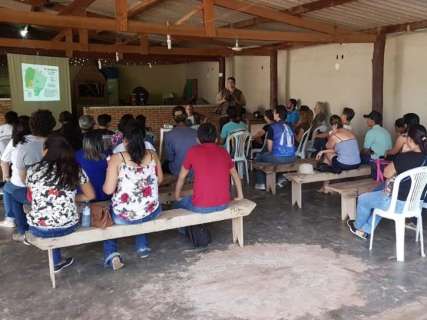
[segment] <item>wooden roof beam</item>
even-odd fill
[[[203,0],[203,18],[206,35],[210,37],[214,37],[216,34],[215,24],[214,9],[214,0]]]
[[[295,15],[300,15],[315,11],[333,7],[357,1],[358,0],[319,0],[311,2],[304,4],[295,6],[284,10],[280,10],[281,12],[290,14]],[[262,23],[269,22],[270,20],[265,18],[255,17],[247,19],[228,25],[228,26],[236,28],[247,28]]]
[[[221,28],[217,28],[215,38],[235,39],[265,41],[276,41],[281,42],[285,41],[300,42],[339,42],[343,43],[350,42],[374,42],[377,35],[360,33],[338,34],[333,35],[311,32],[289,32],[241,29]],[[9,9],[2,9],[2,13],[0,16],[0,22],[33,24],[38,25],[52,27],[95,30],[100,30],[116,32],[117,28],[116,21],[112,19],[88,17],[82,16],[61,16],[38,12],[26,12]],[[160,24],[147,23],[140,21],[132,20],[128,20],[128,32],[133,33],[180,35],[201,38],[207,38],[204,28],[188,26],[168,26]]]
[[[339,33],[352,33],[353,31],[348,29],[306,18],[299,17],[294,15],[267,7],[259,6],[245,1],[235,0],[214,0],[215,5],[225,8],[241,12],[258,17],[265,18],[269,20],[284,23],[304,29],[315,31],[332,35]]]
[[[197,6],[186,14],[179,19],[175,22],[175,25],[179,25],[183,24],[188,21],[192,17],[200,12],[203,8],[203,7],[204,6],[201,5]]]
[[[128,18],[132,18],[139,15],[146,10],[161,2],[163,0],[141,0],[133,6],[129,8],[128,13]]]
[[[74,0],[74,1],[60,10],[59,10],[58,14],[61,15],[78,15],[85,12],[90,5],[97,0]]]
[[[116,19],[117,25],[117,31],[122,32],[127,32],[128,28],[128,15],[127,0],[115,0]]]

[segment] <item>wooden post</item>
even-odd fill
[[[218,61],[219,63],[219,68],[218,87],[218,92],[220,92],[225,87],[226,73],[225,75],[226,70],[225,61],[225,57],[220,57]]]
[[[271,53],[270,58],[270,108],[274,108],[277,106],[278,102],[278,75],[277,64],[278,52],[279,51],[275,50]]]
[[[384,56],[385,50],[386,36],[384,33],[380,33],[374,43],[373,57],[372,62],[372,110],[377,112],[383,113],[383,97],[384,63]]]

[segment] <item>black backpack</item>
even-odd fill
[[[207,247],[210,242],[212,241],[211,236],[211,234],[209,230],[205,224],[200,224],[202,225],[196,225],[188,227],[186,227],[186,236],[193,244],[195,248],[202,247]]]

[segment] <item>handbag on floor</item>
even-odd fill
[[[207,247],[209,243],[211,243],[212,239],[211,238],[211,234],[206,224],[202,224],[200,225],[196,225],[188,227],[185,228],[185,233],[187,238],[192,242],[194,247],[197,248],[203,247]]]

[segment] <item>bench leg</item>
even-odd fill
[[[233,218],[232,221],[232,227],[233,239],[233,243],[239,242],[238,243],[241,248],[242,247],[244,246],[243,224],[243,217],[239,217],[237,218]]]
[[[356,197],[342,195],[341,200],[341,217],[342,221],[346,221],[347,215],[353,221],[356,217]]]
[[[302,206],[302,186],[301,184],[294,181],[292,181],[292,205],[294,205],[296,204],[298,208],[301,208]]]
[[[55,276],[54,271],[53,253],[52,249],[48,249],[48,253],[49,267],[50,277],[52,285],[52,288],[56,288]]]
[[[269,172],[267,173],[266,174],[266,190],[269,191],[274,195],[276,194],[276,172]]]

